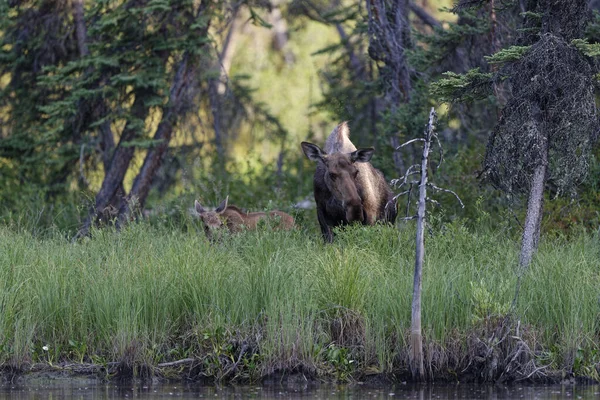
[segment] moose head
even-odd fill
[[[349,153],[336,152],[331,154],[327,154],[317,145],[307,142],[302,142],[301,145],[304,153],[309,159],[318,163],[318,168],[324,169],[322,176],[324,184],[335,200],[340,203],[345,213],[345,218],[347,222],[355,222],[353,221],[365,222],[365,214],[363,209],[362,186],[362,180],[358,179],[361,170],[355,163],[365,163],[369,162],[374,152],[374,148],[362,148]]]
[[[210,232],[220,228],[225,224],[221,216],[227,208],[228,202],[228,195],[219,205],[216,209],[212,210],[207,210],[195,199],[195,209],[198,214],[200,218],[203,222],[206,234],[210,236]]]

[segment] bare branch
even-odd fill
[[[438,201],[428,197],[427,196],[426,201],[431,202],[431,203],[437,205],[435,206],[440,206],[440,203]]]
[[[405,217],[400,218],[401,221],[407,221],[415,219],[419,218],[418,217],[417,215],[413,215],[415,216]]]
[[[398,150],[405,146],[414,142],[423,142],[426,140],[423,138],[414,138],[416,139],[412,139],[397,147],[396,146],[396,150]]]
[[[461,206],[461,208],[464,208],[464,205],[462,201],[458,195],[453,191],[448,189],[441,188],[437,186],[430,182],[428,182],[427,185],[431,187],[433,189],[439,191],[441,191],[453,194],[457,199],[459,202]]]
[[[192,358],[184,358],[186,359],[177,360],[177,361],[161,363],[157,364],[157,367],[160,368],[178,366],[184,364],[189,364],[194,362],[195,360]]]
[[[537,368],[528,375],[518,379],[515,380],[518,381],[524,380],[529,378],[536,373],[540,372],[540,371],[550,367],[550,365],[546,365],[546,366],[539,367]],[[547,375],[545,374],[541,373],[544,375]]]
[[[436,141],[439,151],[439,159],[436,168],[439,168],[441,165],[443,161],[443,149],[440,142],[439,137],[436,132],[435,134],[434,132],[433,136]]]
[[[398,194],[395,196],[393,198],[394,201],[398,199],[398,197],[399,197],[405,194],[410,193],[412,189],[408,189],[410,190],[407,190]]]
[[[413,169],[420,168],[420,165],[416,164],[414,164],[409,167],[404,175],[400,178],[391,180],[390,182],[392,186],[398,187],[402,187],[403,185],[407,183],[407,180],[410,175],[413,175],[420,172]],[[398,183],[401,182],[400,184]]]

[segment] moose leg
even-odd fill
[[[384,216],[383,218],[385,222],[389,223],[394,226],[397,215],[397,205],[395,200],[393,199],[392,199],[387,202],[383,212]]]
[[[318,221],[320,225],[323,237],[326,242],[331,243],[333,242],[333,239],[334,235],[330,225],[328,225],[325,216],[321,207],[317,207],[317,213]]]

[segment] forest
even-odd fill
[[[42,371],[124,378],[187,379],[210,382],[258,382],[267,378],[397,382],[402,380],[501,382],[600,381],[600,156],[598,107],[600,79],[600,0],[335,0],[0,0],[0,377],[11,378]],[[344,224],[325,234],[313,179],[327,154],[307,153],[305,142],[325,148],[328,136],[343,128],[358,149],[369,149],[368,161],[382,173],[392,193],[396,217],[389,223]],[[221,211],[227,201],[243,210],[277,216],[290,229],[278,230],[268,220],[212,238],[204,211]],[[417,330],[415,326],[415,287],[419,287]]]

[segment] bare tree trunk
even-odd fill
[[[279,5],[279,1],[271,1],[271,5],[270,20],[272,24],[273,38],[273,45],[274,49],[282,54],[287,65],[291,65],[295,62],[295,57],[287,45],[288,41],[288,31],[286,22],[282,15]]]
[[[416,248],[415,267],[413,285],[413,294],[411,314],[411,327],[409,360],[411,372],[414,379],[418,381],[424,381],[423,343],[422,336],[421,313],[422,273],[425,251],[424,242],[425,218],[427,195],[427,183],[428,179],[427,172],[428,158],[431,146],[432,137],[434,128],[435,112],[432,107],[430,114],[423,147],[421,167],[421,178],[419,186],[419,197],[417,217]]]
[[[182,107],[183,99],[183,91],[188,82],[192,69],[188,60],[189,56],[185,54],[181,61],[171,87],[169,99],[169,102],[154,136],[155,141],[161,142],[153,148],[149,149],[141,169],[135,179],[131,190],[127,198],[122,200],[119,209],[119,214],[117,226],[121,226],[123,223],[128,221],[134,211],[133,204],[142,208],[144,204],[150,189],[152,181],[162,161],[164,154],[168,147],[171,139],[175,123]]]
[[[89,50],[87,44],[87,30],[85,24],[84,17],[83,0],[73,0],[73,15],[75,27],[77,42],[79,53],[81,57],[87,56],[89,54]]]
[[[218,93],[221,95],[225,93],[227,88],[226,83],[227,82],[235,48],[236,37],[238,26],[237,17],[239,6],[235,6],[232,13],[230,25],[226,36],[223,43],[222,48],[219,54],[219,61],[220,75]]]
[[[185,103],[185,88],[194,85],[191,81],[197,65],[198,58],[186,51],[179,62],[169,93],[169,100],[163,111],[162,119],[154,135],[154,140],[160,143],[148,151],[141,169],[134,180],[132,188],[128,196],[121,201],[118,213],[117,228],[129,221],[136,207],[143,207],[151,187],[152,182],[162,162],[165,153],[168,148],[174,129]],[[210,3],[203,2],[197,12],[196,19],[203,14]],[[208,21],[200,34],[206,35],[210,27],[210,21]],[[216,96],[218,96],[216,83],[213,79],[213,88]]]
[[[519,261],[520,268],[527,269],[532,261],[533,255],[536,251],[538,246],[540,235],[542,215],[544,200],[544,189],[546,181],[547,167],[547,150],[545,151],[539,165],[535,168],[531,184],[526,217],[525,219],[521,250]]]
[[[96,196],[95,204],[89,211],[87,217],[77,235],[76,238],[88,235],[90,227],[98,213],[102,213],[111,203],[114,203],[113,199],[123,184],[123,180],[135,151],[135,147],[122,145],[137,137],[138,131],[136,123],[128,122],[124,128],[118,145],[113,155],[110,167],[106,173],[99,192]],[[131,109],[131,113],[134,119],[144,121],[148,114],[148,109],[144,104],[144,99],[148,93],[144,90],[140,90],[136,95]]]
[[[376,61],[382,61],[385,65],[382,73],[386,78],[386,99],[390,108],[395,109],[403,103],[407,103],[411,100],[412,91],[411,72],[406,61],[406,49],[412,47],[409,17],[409,0],[390,1],[386,0],[366,0],[366,6],[368,11],[369,29],[369,56]],[[405,168],[400,152],[394,152],[393,158],[396,171],[400,176]],[[392,134],[390,141],[391,146],[395,149],[399,146],[399,138]]]

